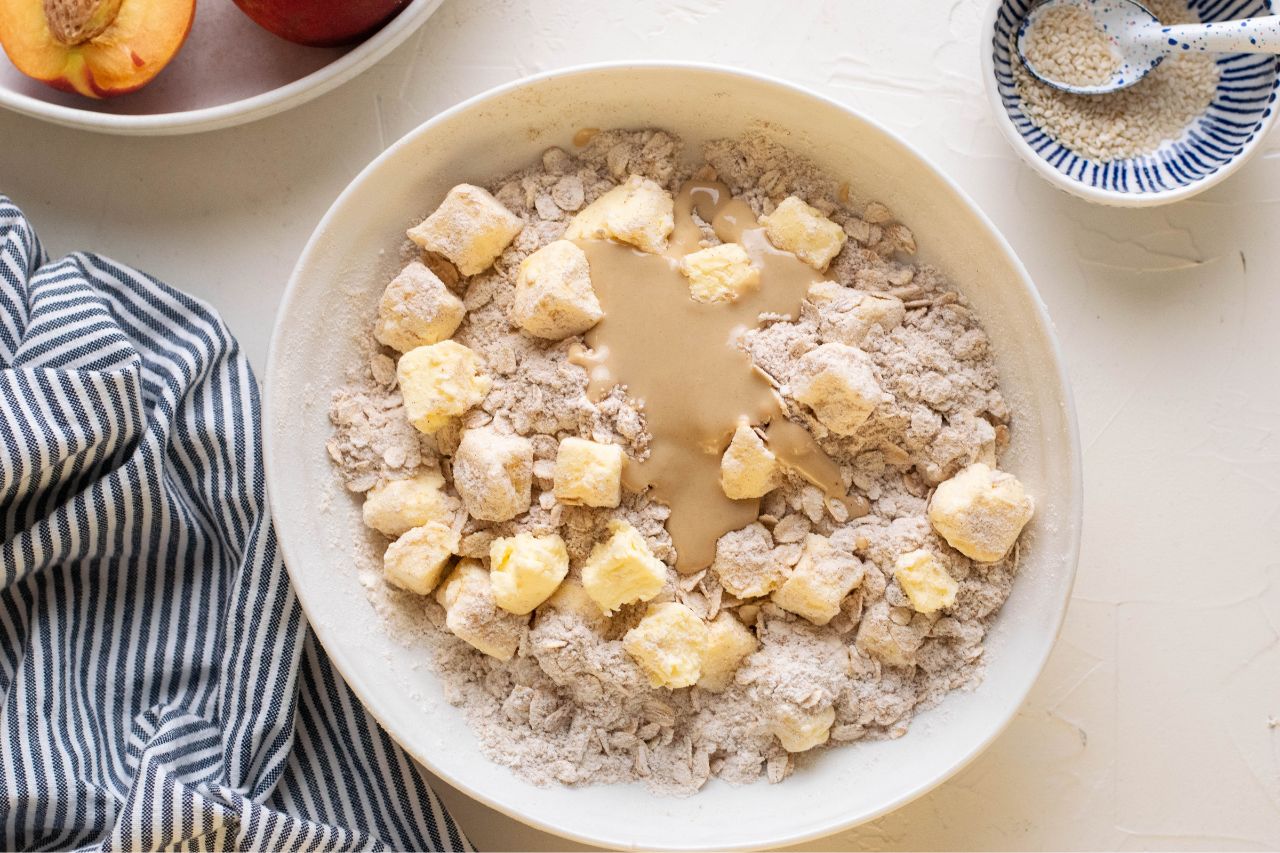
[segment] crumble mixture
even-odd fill
[[[349,491],[364,494],[378,483],[438,470],[453,513],[457,555],[487,561],[493,540],[522,532],[562,536],[573,582],[614,518],[629,521],[667,571],[661,592],[650,601],[624,605],[611,617],[543,605],[513,630],[517,651],[508,662],[483,653],[452,634],[436,597],[399,590],[385,581],[377,554],[364,553],[359,567],[371,598],[397,633],[426,637],[448,699],[466,714],[486,755],[537,783],[589,784],[643,780],[657,791],[689,795],[714,775],[734,783],[784,780],[805,757],[783,747],[779,732],[829,725],[824,748],[905,734],[915,712],[980,678],[986,628],[1006,598],[1017,570],[1017,545],[999,560],[977,564],[947,544],[925,515],[934,488],[976,462],[993,467],[1008,440],[1009,418],[984,330],[947,279],[935,268],[910,263],[916,239],[880,202],[853,205],[849,189],[762,136],[707,143],[697,174],[719,178],[758,215],[769,215],[787,196],[796,195],[840,226],[849,238],[825,274],[846,289],[892,295],[903,302],[900,324],[853,329],[859,320],[840,299],[804,303],[797,319],[767,315],[741,341],[751,359],[787,393],[799,358],[824,343],[857,337],[886,396],[852,437],[833,433],[806,408],[787,398],[788,417],[807,429],[839,467],[844,486],[870,508],[860,516],[788,468],[761,501],[758,521],[721,537],[711,567],[681,575],[665,524],[670,510],[642,493],[623,492],[618,508],[563,505],[552,492],[557,446],[567,436],[618,445],[634,460],[650,452],[643,408],[618,386],[594,403],[587,393],[588,373],[570,358],[579,336],[551,342],[521,332],[508,319],[521,260],[562,235],[574,214],[633,175],[645,177],[675,194],[696,169],[683,164],[681,141],[662,130],[580,133],[580,151],[548,150],[537,165],[488,185],[493,195],[524,227],[489,268],[467,279],[442,258],[406,245],[406,260],[422,258],[467,309],[452,339],[479,354],[493,383],[481,403],[430,436],[408,425],[397,384],[396,355],[360,329],[370,358],[333,397],[330,454]],[[622,642],[655,603],[678,602],[706,621],[728,612],[754,632],[759,648],[743,659],[723,690],[655,687]],[[529,438],[533,450],[531,506],[509,521],[489,523],[460,510],[452,459],[464,431],[485,428]],[[791,572],[811,535],[822,536],[855,567],[858,581],[826,625],[813,624],[765,597],[743,600],[726,591],[719,578],[768,565]],[[894,571],[900,556],[926,548],[956,584],[953,604],[935,612],[917,612]],[[700,223],[708,246],[718,242],[707,223]],[[654,330],[654,346],[677,346]]]

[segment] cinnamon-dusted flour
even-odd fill
[[[978,567],[936,537],[924,515],[931,488],[974,460],[993,463],[1008,439],[1008,418],[984,332],[940,271],[908,262],[916,237],[881,204],[851,206],[846,188],[762,136],[706,145],[704,160],[757,215],[768,214],[787,195],[797,195],[841,225],[850,238],[828,273],[843,286],[902,300],[902,322],[851,329],[839,316],[839,301],[805,304],[798,318],[766,317],[742,342],[756,364],[786,394],[798,359],[821,344],[856,336],[888,398],[852,437],[834,435],[788,397],[788,416],[816,437],[853,495],[865,497],[871,511],[862,517],[788,470],[781,487],[762,498],[759,521],[722,539],[712,568],[683,577],[671,569],[660,600],[681,601],[707,620],[726,610],[754,628],[760,644],[724,692],[654,688],[620,643],[646,606],[627,606],[611,620],[568,606],[539,606],[511,662],[486,657],[448,632],[436,601],[392,589],[382,581],[378,553],[363,554],[362,573],[372,599],[399,632],[426,636],[448,698],[468,715],[486,755],[538,782],[591,783],[643,779],[660,791],[693,793],[713,774],[734,782],[784,779],[804,757],[784,751],[773,731],[780,718],[832,709],[831,744],[904,734],[914,712],[978,677],[985,626],[1009,593],[1017,557]],[[490,426],[528,437],[533,447],[533,504],[528,512],[496,524],[459,515],[462,555],[484,560],[494,538],[522,531],[561,534],[570,556],[570,581],[614,517],[634,524],[659,559],[674,563],[665,507],[643,495],[626,494],[617,510],[564,506],[553,500],[551,479],[558,441],[570,435],[619,444],[636,460],[650,451],[642,408],[619,388],[595,404],[586,396],[587,373],[568,358],[576,338],[551,343],[520,332],[507,321],[517,267],[526,255],[560,237],[573,213],[635,173],[674,191],[691,175],[675,138],[660,131],[596,133],[577,156],[552,148],[539,165],[489,186],[495,197],[527,224],[490,270],[462,281],[435,257],[426,260],[463,298],[468,313],[454,338],[483,357],[494,387],[480,406],[429,439],[405,425],[388,352],[375,350],[363,380],[335,393],[331,453],[351,490],[368,490],[378,479],[408,476],[420,465],[440,465],[452,491],[451,459],[462,427]],[[750,565],[796,566],[809,533],[862,560],[862,580],[829,623],[821,628],[762,599],[737,598],[718,579],[745,597],[754,591],[729,579]],[[917,614],[891,574],[898,555],[928,546],[960,586],[955,605],[942,616]],[[862,624],[868,638],[887,637],[911,665],[889,667],[854,643]]]

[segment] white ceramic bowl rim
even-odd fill
[[[355,177],[322,218],[302,253],[283,295],[268,353],[263,410],[263,443],[269,503],[275,517],[283,510],[270,486],[275,465],[274,441],[271,435],[272,381],[285,357],[280,344],[284,319],[294,313],[303,272],[335,216],[368,175],[437,125],[485,102],[540,81],[602,71],[656,69],[706,72],[763,83],[823,102],[862,121],[918,158],[948,187],[998,245],[1034,304],[1033,320],[1055,367],[1054,381],[1061,390],[1061,405],[1070,458],[1066,461],[1070,481],[1061,485],[1070,490],[1059,522],[1068,529],[1064,587],[1069,590],[1074,581],[1079,556],[1082,507],[1082,475],[1080,446],[1074,401],[1062,357],[1047,311],[1023,265],[998,229],[960,187],[896,133],[844,104],[776,77],[711,63],[626,60],[579,65],[537,74],[490,89],[436,115],[396,141]],[[1044,666],[1062,628],[1069,597],[1065,594],[1055,619],[1043,634],[1045,641],[1035,660],[1033,674],[1018,697],[1010,697],[1007,710],[983,740],[973,742],[963,757],[942,774],[923,779],[919,785],[872,811],[815,824],[803,831],[762,836],[748,844],[707,846],[696,849],[757,849],[788,845],[826,836],[891,812],[944,782],[982,753],[1008,727]],[[435,765],[430,755],[413,755],[432,772],[477,801],[540,830],[588,844],[634,850],[632,845],[577,833],[533,814],[522,812]],[[325,642],[327,631],[317,624],[307,590],[294,585],[303,609],[333,664],[363,704],[397,743],[404,747],[411,740],[408,733],[382,719],[357,660],[346,658],[335,644]],[[283,536],[277,536],[286,567],[291,565],[288,544]],[[477,750],[477,760],[485,760]]]
[[[1014,125],[997,89],[992,43],[998,12],[1007,0],[989,0],[979,45],[983,87],[1001,132],[1020,156],[1036,173],[1055,186],[1081,198],[1111,206],[1134,207],[1158,206],[1179,201],[1206,191],[1231,176],[1248,161],[1264,141],[1276,121],[1278,110],[1272,109],[1259,123],[1255,134],[1228,163],[1217,170],[1189,184],[1166,190],[1139,193],[1118,191],[1092,186],[1065,175],[1033,151]],[[1266,0],[1274,7],[1275,0]]]
[[[16,112],[65,126],[118,135],[174,135],[216,130],[254,121],[303,104],[330,91],[358,75],[385,56],[416,31],[436,10],[444,0],[416,0],[403,8],[399,14],[371,36],[329,64],[285,85],[253,96],[222,104],[185,111],[136,115],[104,113],[49,103],[32,96],[0,88],[0,105]]]

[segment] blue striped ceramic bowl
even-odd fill
[[[1025,15],[1040,0],[992,0],[988,14],[990,38],[983,41],[982,56],[986,87],[999,124],[1015,149],[1039,174],[1058,187],[1090,201],[1119,206],[1144,206],[1162,204],[1189,197],[1223,180],[1250,157],[1275,119],[1276,90],[1280,80],[1280,57],[1261,54],[1222,55],[1217,61],[1222,75],[1214,100],[1198,120],[1179,139],[1166,143],[1154,153],[1124,160],[1097,161],[1070,149],[1046,134],[1023,113],[1011,66],[1011,36]],[[1271,14],[1271,6],[1280,0],[1190,0],[1189,5],[1204,21],[1229,20]]]

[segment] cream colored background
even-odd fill
[[[34,221],[52,254],[86,247],[136,265],[218,306],[260,370],[276,304],[294,260],[331,199],[385,146],[440,109],[501,82],[570,64],[632,58],[698,59],[748,67],[812,87],[867,113],[903,135],[954,177],[997,222],[1030,269],[1056,322],[1076,388],[1086,461],[1085,540],[1075,595],[1058,648],[1018,719],[990,750],[951,781],[916,802],[869,825],[798,849],[1059,848],[1280,849],[1280,266],[1280,135],[1241,173],[1198,199],[1151,211],[1107,211],[1059,194],[1021,165],[998,134],[980,88],[978,49],[982,0],[450,0],[419,34],[357,81],[293,112],[245,127],[183,139],[128,139],[86,134],[0,114],[0,185]],[[522,827],[448,790],[442,792],[480,849],[558,849],[571,845]]]

